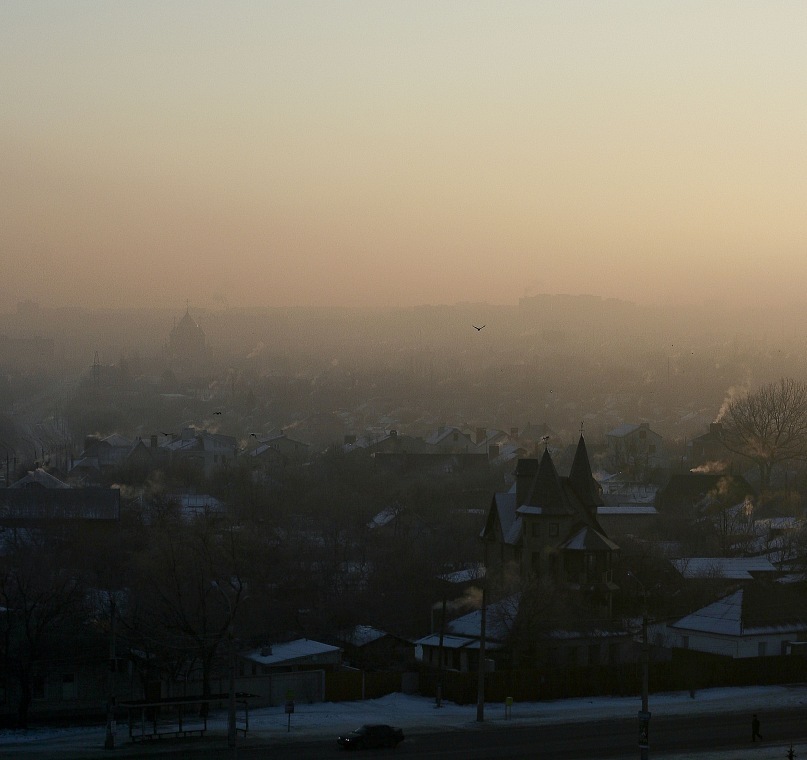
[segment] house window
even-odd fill
[[[766,655],[766,642],[759,642],[758,645],[758,656],[761,657],[765,657]]]
[[[559,536],[559,524],[556,522],[552,522],[554,523],[550,523],[550,536],[555,537]]]
[[[62,700],[73,700],[77,698],[77,689],[75,679],[75,674],[72,673],[62,674]]]

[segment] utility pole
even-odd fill
[[[629,570],[626,574],[633,579],[641,588],[643,600],[642,617],[642,647],[641,651],[642,677],[641,709],[638,714],[639,724],[639,738],[640,760],[649,760],[649,725],[651,714],[649,710],[649,656],[647,592],[645,586]]]
[[[441,613],[441,618],[439,635],[438,656],[438,680],[436,690],[436,698],[435,707],[439,708],[442,707],[443,668],[444,648],[444,639],[447,599],[447,591],[444,587],[443,593]]]
[[[486,538],[484,539],[484,576],[482,580],[481,614],[480,629],[479,665],[478,672],[477,721],[484,722],[485,684],[486,656],[486,606],[487,600],[486,596],[487,578],[487,548],[488,542]]]
[[[479,723],[484,721],[485,686],[486,644],[486,588],[483,582],[482,591],[479,657],[478,682],[477,715],[476,719]]]
[[[228,708],[228,745],[231,750],[232,756],[236,757],[237,747],[236,714],[235,691],[236,660],[235,653],[235,641],[234,636],[233,621],[231,616],[228,633],[229,645],[229,685]]]
[[[115,592],[109,592],[110,616],[110,650],[108,674],[108,686],[107,717],[104,749],[111,750],[115,748],[115,707],[116,703],[115,686],[117,675],[116,640],[115,635],[116,607]]]
[[[649,711],[649,658],[648,625],[647,596],[643,586],[644,607],[643,605],[642,630],[642,709],[640,715],[640,760],[649,760],[649,722],[651,713]]]

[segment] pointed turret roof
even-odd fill
[[[603,506],[604,502],[600,494],[599,488],[593,477],[583,435],[581,433],[570,472],[569,480],[576,493],[584,505],[588,508],[596,509],[596,507]]]
[[[541,507],[544,512],[554,512],[567,513],[571,511],[564,496],[562,485],[548,449],[545,450],[539,464],[538,471],[526,503],[527,505]]]

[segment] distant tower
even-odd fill
[[[170,332],[168,349],[171,360],[175,362],[180,369],[188,370],[199,366],[206,357],[206,340],[204,332],[195,320],[191,317],[187,306],[185,314]]]
[[[100,383],[101,367],[98,351],[95,351],[93,363],[91,372],[92,376],[93,383],[97,388]]]

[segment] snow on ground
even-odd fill
[[[403,728],[406,734],[434,731],[443,728],[475,730],[488,726],[546,724],[635,716],[641,706],[638,696],[585,698],[513,704],[508,717],[503,703],[486,703],[484,711],[484,723],[477,722],[477,705],[458,705],[446,701],[437,709],[434,699],[397,693],[373,700],[333,703],[296,704],[290,722],[283,706],[250,710],[249,716],[249,738],[285,741],[331,737],[365,723],[388,723]],[[650,695],[649,707],[653,715],[713,714],[748,709],[749,719],[752,712],[807,706],[807,684],[745,688],[723,688],[698,691],[693,699],[687,692]],[[0,731],[0,756],[11,750],[16,754],[49,747],[55,753],[62,748],[101,747],[104,737],[104,726],[69,729],[33,729],[25,731]],[[786,756],[787,746],[770,742],[741,750],[697,754],[698,760],[780,760]],[[213,713],[208,722],[209,734],[226,734],[226,710]],[[127,725],[118,722],[115,747],[122,747],[129,743]],[[686,760],[697,756],[685,754],[660,754],[656,751],[652,756],[672,760]],[[807,759],[807,744],[793,746],[797,757]]]

